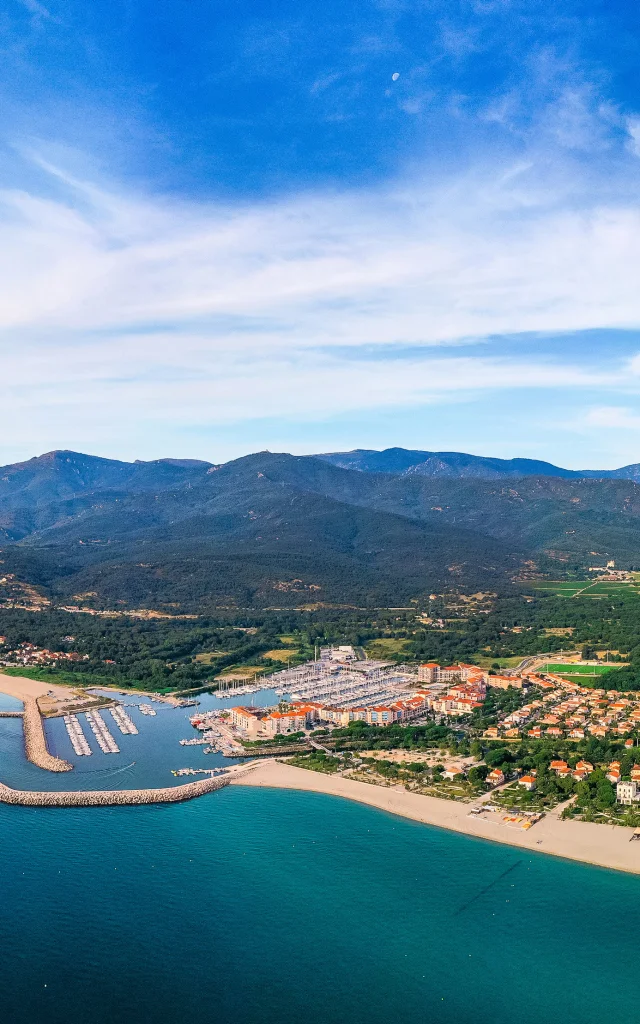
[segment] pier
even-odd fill
[[[123,735],[138,735],[138,730],[129,715],[120,704],[110,709],[110,713],[119,729]]]
[[[104,806],[135,805],[183,802],[225,787],[238,777],[254,769],[257,765],[249,765],[238,771],[231,770],[226,775],[215,778],[208,778],[178,786],[153,789],[102,791],[54,792],[15,790],[0,783],[0,803],[34,807],[81,807]]]
[[[98,711],[90,711],[86,713],[86,717],[100,747],[103,753],[119,753],[120,751],[113,737],[109,731],[102,717]]]
[[[77,716],[73,715],[64,715],[64,723],[72,746],[77,756],[90,756],[92,752]]]

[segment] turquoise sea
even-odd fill
[[[409,822],[366,807],[318,794],[231,787],[184,805],[102,809],[34,809],[0,806],[0,1020],[9,1024],[339,1024],[514,1024],[598,1024],[634,1021],[640,995],[634,925],[640,908],[640,878],[523,852]],[[31,775],[9,721],[0,722],[0,779]]]

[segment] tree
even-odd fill
[[[616,801],[616,796],[612,785],[607,779],[598,784],[597,790],[596,803],[599,808],[604,810],[613,807]]]

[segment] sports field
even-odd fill
[[[543,664],[542,669],[549,672],[560,675],[585,676],[598,676],[617,669],[624,666],[620,663],[593,665],[579,664],[555,663],[551,662]]]
[[[630,596],[635,597],[640,596],[640,587],[636,581],[594,581],[585,580],[581,581],[543,581],[528,585],[529,589],[568,598],[581,597],[596,599],[617,598]]]
[[[540,667],[545,671],[561,676],[569,682],[580,685],[595,686],[601,685],[598,680],[625,666],[621,663],[592,665],[580,664],[563,664],[551,662]]]

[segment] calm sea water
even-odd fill
[[[101,809],[34,809],[0,806],[0,1020],[9,1024],[142,1024],[385,1024],[396,1019],[406,1024],[612,1024],[635,1020],[640,992],[634,924],[640,905],[640,879],[492,844],[409,822],[365,807],[317,794],[232,787],[183,805]],[[21,752],[8,738],[6,721],[0,725],[0,778],[18,777]]]

